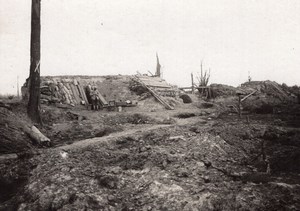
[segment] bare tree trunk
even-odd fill
[[[41,0],[32,0],[31,19],[31,32],[30,65],[29,88],[29,98],[27,110],[28,115],[33,121],[37,123],[41,123],[40,110],[39,108],[40,104],[40,41],[41,25],[40,20],[41,4]]]
[[[157,63],[156,70],[156,74],[155,75],[159,77],[161,77],[161,66],[159,62],[158,54],[156,52]]]
[[[194,91],[194,80],[193,73],[191,73],[191,77],[192,89],[192,94],[196,93]]]

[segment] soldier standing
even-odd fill
[[[92,105],[92,110],[98,110],[99,108],[99,97],[97,93],[97,89],[96,87],[92,87],[91,93]]]

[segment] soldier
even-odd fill
[[[97,92],[97,88],[96,87],[92,87],[91,93],[89,94],[91,94],[92,104],[92,110],[98,110],[99,108],[99,97]]]

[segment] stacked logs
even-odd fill
[[[81,83],[75,79],[67,79],[49,78],[45,77],[47,78],[41,78],[41,103],[47,104],[56,103],[61,103],[71,105],[73,106],[83,104],[83,105],[88,103],[87,97],[84,89],[83,85],[79,84]],[[26,92],[28,92],[27,86],[25,83],[22,89]]]
[[[161,96],[168,97],[176,97],[178,96],[180,91],[179,90],[178,88],[168,85],[165,84],[165,82],[159,82],[156,78],[148,77],[147,81],[140,80],[142,81],[149,87],[156,92]],[[138,81],[133,78],[132,78],[129,84],[129,88],[130,90],[135,92],[138,95],[144,95],[144,93],[148,93],[148,89],[144,86]],[[151,83],[151,79],[156,83]]]

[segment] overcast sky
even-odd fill
[[[168,82],[182,86],[190,86],[190,72],[195,74],[200,71],[200,62],[203,58],[205,68],[211,68],[211,83],[222,83],[236,86],[246,81],[249,71],[253,80],[274,80],[280,83],[284,82],[289,85],[300,84],[300,0],[294,0],[151,0],[42,0],[42,30],[41,75],[86,75],[135,74],[137,70],[142,73],[155,72],[156,60],[155,53],[158,52],[163,72],[163,76]],[[16,93],[16,82],[19,75],[21,84],[29,74],[30,18],[31,0],[0,0],[0,94]]]

